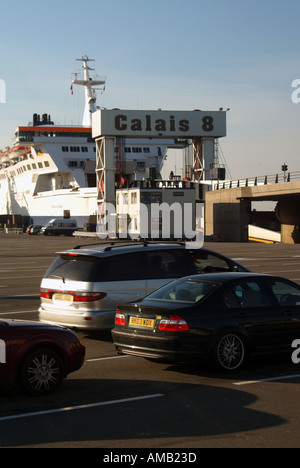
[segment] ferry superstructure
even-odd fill
[[[12,147],[0,153],[0,215],[21,215],[23,228],[31,223],[44,225],[51,219],[57,217],[76,217],[79,227],[88,222],[95,222],[97,213],[96,162],[96,146],[92,136],[91,115],[96,109],[96,90],[105,90],[105,78],[91,77],[88,63],[93,60],[84,55],[81,59],[82,65],[79,74],[75,73],[71,88],[75,85],[83,86],[85,91],[85,109],[81,126],[63,125],[55,125],[48,114],[34,114],[31,123],[26,126],[19,126],[15,133],[15,142]],[[144,180],[150,177],[159,178],[162,165],[168,146],[174,146],[174,141],[167,142],[160,140],[130,140],[116,139],[115,150],[116,165],[119,178],[116,182],[120,187],[131,180]]]

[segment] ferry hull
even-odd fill
[[[0,193],[0,215],[22,215],[24,226],[28,224],[37,224],[44,225],[54,218],[68,216],[76,219],[79,227],[91,221],[91,217],[97,215],[97,192],[96,188],[79,188],[76,190],[56,190],[45,192],[41,192],[35,195],[30,194],[30,188],[26,191],[15,192],[11,190],[10,182],[7,181],[1,184]]]

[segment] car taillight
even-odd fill
[[[69,294],[73,295],[73,301],[76,302],[90,302],[97,301],[103,299],[106,295],[106,293],[94,293],[90,292],[84,293],[72,293],[72,292]]]
[[[54,294],[61,295],[67,295],[72,296],[72,301],[75,302],[91,302],[100,300],[104,298],[107,294],[103,292],[98,293],[94,292],[83,292],[65,291],[61,291],[49,289],[46,289],[42,288],[40,292],[40,297],[43,298],[48,299],[52,299],[54,295]]]
[[[175,331],[173,332],[180,331],[188,331],[189,327],[185,320],[182,317],[174,315],[170,315],[168,319],[162,319],[159,324],[158,329],[162,331]]]
[[[40,293],[40,297],[42,298],[51,299],[52,295],[53,292],[51,290],[45,289],[41,289]]]
[[[116,310],[115,319],[115,325],[125,326],[125,316],[122,314],[121,314],[119,309]]]

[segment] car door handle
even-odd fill
[[[288,310],[284,312],[283,315],[288,316],[294,315],[294,312],[290,310]]]

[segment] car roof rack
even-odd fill
[[[115,240],[117,241],[111,241],[109,245],[104,245],[101,243],[84,244],[78,245],[72,248],[75,250],[83,248],[88,248],[92,246],[99,246],[103,245],[103,250],[106,251],[112,250],[114,248],[123,247],[138,246],[142,246],[146,247],[149,245],[162,244],[166,244],[185,245],[185,243],[181,241],[171,241],[173,240],[167,241],[160,240],[154,241],[137,241],[129,243],[123,242],[119,240]]]

